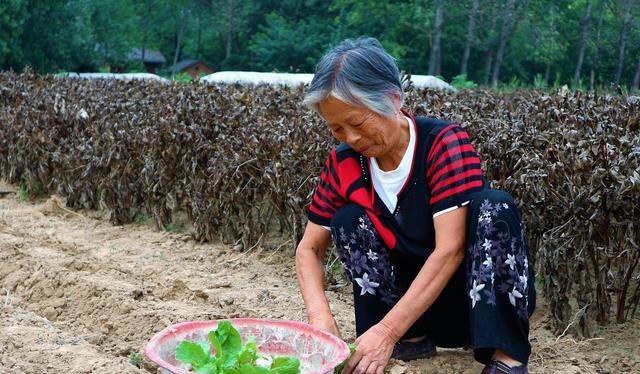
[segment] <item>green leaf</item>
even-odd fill
[[[194,368],[198,368],[205,365],[209,360],[210,355],[208,351],[207,353],[200,344],[191,341],[185,340],[179,344],[176,350],[175,357],[178,361],[191,364]]]
[[[257,346],[255,342],[255,338],[250,336],[245,345],[244,348],[238,357],[238,362],[241,364],[249,364],[254,365],[257,358]]]
[[[202,348],[205,353],[207,353],[210,358],[212,358],[211,353],[211,345],[206,341],[198,341],[197,344]]]
[[[215,333],[215,331],[211,331],[208,335],[209,341],[210,341],[212,346],[213,346],[216,353],[216,357],[220,357],[221,356],[223,351],[222,346]]]
[[[300,361],[296,358],[290,357],[278,357],[273,360],[271,367],[271,372],[275,374],[294,374],[298,373],[300,365]]]
[[[179,361],[191,364],[195,373],[200,374],[295,374],[299,373],[300,362],[297,358],[283,357],[274,358],[270,368],[255,366],[258,355],[258,350],[254,337],[249,337],[243,348],[240,335],[229,321],[221,321],[215,331],[209,332],[208,337],[209,341],[194,342],[186,340],[181,343],[176,351],[176,357]],[[212,345],[216,352],[215,356],[210,355]]]
[[[271,374],[274,373],[270,370],[266,368],[258,366],[254,366],[252,369],[251,374]],[[243,374],[245,374],[244,372]]]
[[[268,369],[251,365],[252,364],[243,364],[242,366],[230,369],[225,371],[224,374],[272,374],[272,372]]]
[[[216,361],[212,361],[201,367],[197,369],[195,369],[195,373],[198,374],[218,374],[218,367]]]
[[[334,373],[340,373],[350,358],[352,354],[356,351],[356,345],[353,343],[349,343],[348,346],[350,350],[350,355],[341,363],[334,369]]]
[[[223,352],[223,354],[219,357],[217,362],[219,367],[223,372],[227,369],[238,366],[238,356],[236,355],[229,354],[225,352]]]
[[[239,333],[232,325],[230,321],[221,321],[218,325],[217,329],[214,333],[217,339],[220,343],[222,347],[222,351],[228,354],[233,355],[237,355],[242,349],[242,344],[241,337]]]

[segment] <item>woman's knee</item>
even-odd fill
[[[511,195],[505,191],[501,190],[493,189],[488,189],[480,191],[474,194],[472,199],[470,203],[472,207],[479,207],[486,203],[497,204],[506,204],[510,207],[517,208],[515,201]]]
[[[504,219],[517,222],[519,224],[521,220],[517,205],[513,197],[505,191],[491,189],[487,189],[474,194],[469,206],[471,215],[481,216],[484,213],[490,212],[497,220]],[[470,223],[475,222],[473,219]]]
[[[332,232],[341,227],[352,227],[357,226],[360,219],[364,216],[366,216],[366,212],[363,207],[356,204],[346,204],[337,210],[334,214],[330,222],[330,225]]]

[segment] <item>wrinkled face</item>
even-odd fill
[[[395,123],[390,119],[366,108],[348,104],[332,96],[330,96],[319,103],[318,108],[323,117],[327,122],[332,134],[338,141],[346,143],[355,150],[366,157],[380,157],[389,154],[392,150],[396,143],[397,137],[397,131]]]

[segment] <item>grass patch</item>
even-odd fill
[[[28,200],[29,198],[28,191],[25,185],[21,185],[18,190],[17,197],[18,195],[18,199],[20,202],[24,202]]]
[[[165,232],[178,233],[182,231],[182,229],[176,225],[172,223],[171,223],[164,225],[164,230]]]
[[[148,223],[152,218],[151,215],[144,213],[139,213],[134,217],[134,221],[136,224],[140,224],[140,225]]]
[[[468,79],[467,74],[463,74],[455,76],[452,80],[451,84],[454,88],[459,89],[473,89],[478,87],[478,85],[474,82],[473,81]]]
[[[43,184],[39,181],[34,181],[31,183],[22,183],[19,188],[17,193],[19,201],[24,202],[39,197],[43,195]]]

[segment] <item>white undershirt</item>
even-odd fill
[[[398,195],[408,178],[411,171],[416,141],[415,129],[411,119],[407,117],[405,117],[409,124],[410,137],[408,146],[399,165],[396,169],[389,171],[385,171],[381,170],[375,158],[370,158],[371,166],[371,175],[374,189],[391,213],[394,212],[397,204]]]
[[[401,161],[396,169],[389,171],[384,171],[380,169],[375,157],[370,158],[371,168],[371,175],[374,189],[392,214],[397,206],[398,195],[408,178],[412,168],[414,152],[416,143],[416,137],[414,124],[410,118],[405,117],[409,124],[410,134],[410,138],[409,143]],[[435,217],[442,214],[456,209],[469,203],[468,200],[457,206],[452,207],[436,213],[432,216]],[[323,226],[325,229],[330,230],[329,226]]]

